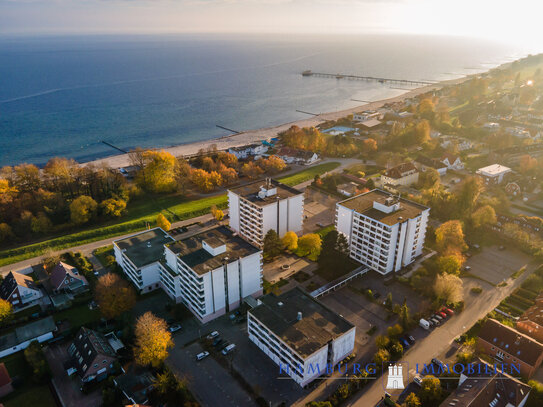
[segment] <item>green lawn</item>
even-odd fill
[[[61,250],[142,230],[148,225],[155,225],[156,218],[160,212],[172,221],[177,221],[187,219],[206,214],[212,205],[222,208],[227,206],[227,195],[221,195],[193,200],[177,195],[168,196],[150,196],[130,204],[128,214],[119,220],[108,223],[44,241],[16,248],[0,251],[0,266],[7,265],[41,255],[50,250]],[[310,180],[316,175],[330,171],[338,167],[341,163],[335,162],[322,164],[302,170],[294,174],[278,179],[284,183],[291,186]]]
[[[95,322],[99,320],[101,316],[100,311],[96,309],[92,310],[88,308],[87,304],[81,304],[81,305],[72,307],[68,309],[60,311],[54,314],[55,321],[65,320],[67,319],[69,321],[72,328],[76,327],[78,328],[85,325]]]

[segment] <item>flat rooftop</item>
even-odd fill
[[[162,259],[164,255],[164,245],[175,241],[171,236],[158,227],[114,242],[132,262],[135,266],[139,268],[149,264],[153,263]]]
[[[504,166],[500,164],[494,164],[489,166],[481,168],[477,170],[477,173],[481,173],[485,175],[492,176],[496,176],[503,173],[509,172],[512,170],[508,167]]]
[[[386,213],[374,208],[372,203],[377,202],[386,205],[386,199],[391,197],[396,198],[397,196],[378,189],[373,190],[337,203],[346,208],[351,209],[363,215],[390,226],[397,224],[401,220],[397,219],[401,216],[403,220],[407,219],[411,219],[416,217],[429,208],[425,206],[400,197],[400,209],[390,213]]]
[[[179,241],[167,244],[167,247],[173,252],[188,266],[195,272],[200,275],[206,274],[206,273],[222,266],[226,260],[233,261],[251,255],[261,250],[245,241],[225,226],[220,226]],[[214,256],[201,246],[204,240],[213,247],[215,244],[226,245],[226,252]]]
[[[303,192],[272,179],[267,180],[261,180],[257,181],[237,187],[228,190],[259,206],[265,206],[278,200],[285,199],[298,195],[303,194]],[[277,192],[273,195],[262,198],[258,195],[262,187],[267,189],[276,188]]]
[[[271,294],[266,295],[260,298],[261,304],[248,312],[257,319],[301,356],[305,358],[327,345],[328,342],[337,338],[351,330],[355,326],[350,323],[302,290],[297,287],[278,296]],[[302,312],[302,318],[298,320],[298,312]]]

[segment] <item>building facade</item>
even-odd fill
[[[419,175],[419,171],[412,162],[401,164],[388,170],[382,175],[381,180],[384,185],[386,184],[394,186],[402,185],[403,186],[408,186],[417,183]]]
[[[30,276],[15,272],[10,272],[4,278],[0,286],[0,298],[1,298],[9,302],[16,308],[25,307],[34,303],[44,296],[43,294]]]
[[[356,327],[299,288],[295,288],[278,296],[271,294],[266,295],[259,300],[259,305],[249,311],[247,315],[247,326],[249,339],[267,355],[272,361],[278,365],[278,373],[288,375],[297,383],[303,387],[325,373],[328,365],[334,366],[353,352]]]
[[[265,234],[271,229],[275,230],[282,237],[286,232],[291,231],[301,233],[303,229],[303,214],[304,196],[302,192],[271,179],[267,179],[263,181],[258,181],[228,190],[229,212],[230,219],[229,224],[232,229],[245,239],[258,247],[262,247]]]
[[[168,287],[193,313],[203,324],[232,310],[237,308],[245,298],[250,296],[255,298],[261,296],[263,292],[262,267],[262,251],[239,237],[226,227],[221,226],[180,241],[166,245],[165,252],[166,263],[171,273],[170,278],[167,283]]]
[[[422,205],[393,195],[384,191],[377,189],[340,202],[336,206],[336,230],[345,235],[349,243],[350,257],[384,275],[396,271],[413,262],[422,253],[430,209]]]
[[[498,164],[494,164],[489,166],[478,169],[476,172],[483,180],[487,185],[495,185],[500,184],[504,179],[505,175],[513,171],[508,167]]]
[[[524,312],[524,313],[516,322],[516,328],[521,332],[542,343],[543,343],[543,294],[539,294],[535,300],[535,304]]]

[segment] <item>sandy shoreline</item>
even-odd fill
[[[176,157],[195,154],[201,149],[207,149],[211,144],[216,144],[218,150],[224,150],[233,147],[241,146],[257,142],[277,136],[277,134],[288,129],[293,125],[304,127],[315,126],[325,121],[338,119],[359,111],[369,109],[376,109],[382,107],[384,104],[398,102],[427,92],[433,90],[439,89],[445,86],[460,83],[470,78],[472,74],[461,78],[444,81],[414,89],[395,97],[376,101],[340,111],[325,113],[305,119],[295,121],[267,128],[246,131],[241,133],[210,140],[201,141],[157,149],[169,152]],[[87,165],[92,164],[99,165],[106,164],[113,168],[124,167],[130,165],[128,154],[119,154],[83,163],[82,165]]]

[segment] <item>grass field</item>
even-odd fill
[[[149,196],[130,205],[128,214],[117,222],[113,221],[99,226],[68,234],[37,243],[0,251],[0,266],[14,263],[41,255],[51,250],[55,251],[65,249],[127,234],[145,229],[148,225],[155,225],[157,214],[162,213],[171,221],[179,221],[207,214],[212,205],[222,208],[227,207],[227,197],[225,194],[193,200],[178,195],[160,196]],[[278,178],[281,182],[291,186],[296,185],[311,179],[316,175],[331,171],[341,164],[335,161],[314,166],[284,177]]]

